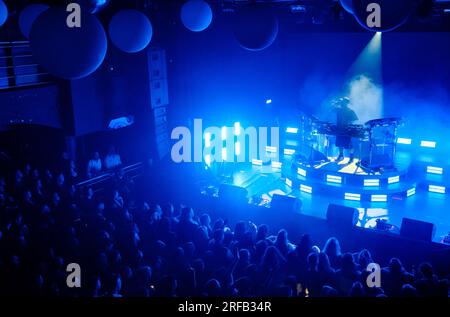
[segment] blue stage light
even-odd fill
[[[312,194],[312,190],[313,190],[311,186],[309,186],[301,184],[300,187],[300,191],[307,193]]]
[[[427,166],[427,173],[434,174],[442,175],[443,173],[443,168],[439,167]]]
[[[298,128],[292,127],[287,127],[286,129],[286,133],[295,134],[297,134],[298,130]]]
[[[266,104],[271,104],[272,103],[272,99],[267,99],[266,102]]]
[[[397,143],[400,144],[411,145],[412,143],[412,139],[408,138],[397,138]]]
[[[288,147],[296,147],[298,146],[298,142],[295,140],[288,140],[290,139],[286,140],[285,145]]]
[[[295,151],[294,149],[284,149],[284,155],[292,155],[296,152]]]
[[[252,163],[253,165],[262,166],[263,164],[262,160],[256,159],[252,159]]]
[[[408,197],[409,197],[416,194],[416,188],[414,187],[410,189],[409,189],[406,194],[407,196]]]
[[[280,169],[282,167],[282,163],[280,162],[272,162],[271,164],[272,168],[275,168]]]
[[[360,201],[361,197],[361,195],[359,194],[350,193],[346,193],[345,192],[344,197],[345,200]]]
[[[298,168],[297,171],[298,174],[304,177],[306,177],[307,173],[307,171],[301,168]]]
[[[272,153],[276,153],[277,152],[277,148],[272,146],[266,146],[266,152]]]
[[[392,176],[394,177],[389,177],[388,180],[388,184],[392,184],[397,183],[400,181],[400,176]]]
[[[364,179],[364,186],[374,187],[378,187],[379,185],[379,179]]]
[[[421,147],[436,148],[436,142],[434,141],[421,141],[420,145]]]
[[[326,180],[328,180],[326,181],[330,183],[334,183],[341,184],[342,182],[342,177],[338,176],[331,175],[327,175]]]
[[[446,188],[445,186],[429,185],[428,190],[429,192],[445,194],[446,192]]]
[[[371,201],[374,202],[386,202],[387,200],[387,195],[371,195]]]
[[[292,187],[292,181],[289,179],[287,177],[285,181],[287,186]]]

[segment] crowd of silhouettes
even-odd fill
[[[119,171],[111,184],[100,189],[76,186],[70,175],[49,170],[38,170],[28,165],[0,179],[0,295],[119,297],[213,296],[291,296],[312,297],[359,296],[382,297],[448,296],[448,280],[434,275],[432,264],[422,263],[413,270],[406,270],[399,258],[392,258],[382,269],[382,287],[370,287],[367,283],[367,265],[378,260],[373,259],[369,250],[351,253],[342,251],[338,240],[332,237],[322,246],[316,245],[307,233],[298,241],[290,241],[287,230],[246,222],[228,223],[222,219],[212,219],[209,213],[196,212],[188,206],[160,205],[150,203],[136,196],[136,183]],[[78,263],[81,269],[81,287],[68,287],[66,266],[70,263]]]

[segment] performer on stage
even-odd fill
[[[343,97],[334,102],[334,108],[336,112],[336,117],[338,132],[335,145],[339,148],[339,155],[337,159],[337,163],[344,159],[344,149],[349,150],[350,157],[349,164],[353,162],[354,158],[354,150],[352,144],[351,136],[345,131],[347,127],[359,119],[356,114],[353,110],[349,108],[350,99],[347,97]]]

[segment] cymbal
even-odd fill
[[[383,118],[370,120],[365,123],[365,125],[372,126],[383,125],[387,124],[388,125],[398,124],[397,125],[403,122],[403,118],[401,117],[392,117],[388,118]]]

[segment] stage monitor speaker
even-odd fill
[[[361,160],[361,165],[364,167],[372,169],[387,168],[392,168],[394,165],[394,161],[392,156],[388,154],[376,154],[372,156],[371,160],[370,157],[366,157]]]
[[[297,150],[296,160],[299,162],[309,164],[315,164],[321,162],[325,162],[329,161],[329,160],[326,155],[319,151],[313,148],[308,146],[304,146]]]
[[[329,204],[327,211],[327,221],[330,223],[341,226],[354,226],[358,223],[359,213],[357,209],[340,205],[333,204]]]
[[[434,236],[436,228],[434,224],[432,223],[406,218],[403,217],[400,231],[400,235],[407,238],[420,240],[424,241],[431,242]]]
[[[300,213],[302,205],[302,202],[298,198],[290,196],[284,195],[274,194],[271,203],[271,209],[278,211],[297,213]]]
[[[233,185],[227,184],[222,184],[219,188],[219,200],[224,203],[231,204],[239,204],[248,203],[248,192],[245,188]]]

